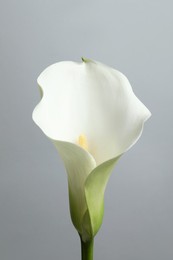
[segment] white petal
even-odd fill
[[[43,91],[43,97],[41,101],[35,109],[33,115],[34,120],[44,132],[48,136],[52,139],[76,143],[80,134],[85,134],[88,140],[89,151],[95,159],[98,165],[123,153],[135,143],[141,134],[144,122],[149,118],[150,114],[149,110],[140,102],[134,94],[127,78],[121,73],[100,63],[87,60],[88,61],[82,63],[68,62],[62,62],[54,64],[46,69],[38,78],[38,83]]]

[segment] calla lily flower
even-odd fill
[[[82,63],[66,61],[55,63],[44,70],[38,78],[38,83],[41,94],[41,100],[33,112],[33,120],[41,129],[47,137],[51,139],[58,151],[64,163],[68,175],[68,179],[70,210],[72,221],[81,238],[85,242],[90,241],[97,233],[102,223],[104,207],[104,194],[107,183],[114,166],[120,157],[130,148],[134,145],[141,135],[145,121],[149,118],[151,114],[141,101],[136,97],[128,80],[121,72],[95,61],[82,58]]]

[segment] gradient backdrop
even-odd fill
[[[33,260],[80,259],[80,246],[78,236],[71,223],[68,206],[68,195],[66,174],[62,163],[54,147],[33,122],[31,118],[32,111],[39,100],[39,93],[37,87],[36,80],[41,71],[49,65],[57,61],[66,60],[80,61],[81,56],[98,60],[123,72],[129,79],[136,94],[152,112],[152,118],[146,123],[143,135],[139,142],[127,153],[122,157],[113,173],[106,191],[105,202],[105,215],[102,227],[95,240],[95,260],[169,260],[173,259],[173,156],[173,87],[172,83],[173,55],[173,18],[172,14],[173,6],[173,1],[165,0],[70,0],[11,0],[1,1],[0,14],[0,189],[0,260]]]

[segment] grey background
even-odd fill
[[[68,206],[68,196],[66,174],[62,163],[54,147],[31,120],[32,111],[39,100],[39,95],[36,83],[37,77],[44,68],[57,61],[64,60],[80,61],[81,56],[95,59],[120,70],[128,77],[136,94],[152,112],[152,118],[147,122],[141,139],[131,150],[122,157],[113,173],[106,192],[105,201],[105,215],[103,225],[95,240],[95,259],[144,260],[173,260],[173,180],[172,171],[173,133],[172,100],[173,96],[172,83],[173,51],[172,53],[173,39],[172,32],[173,18],[172,14],[173,2],[168,0],[121,0],[117,1],[105,0],[68,0],[33,0],[29,1],[21,0],[1,1],[0,10],[0,139],[0,260],[31,260],[80,259],[80,250],[78,236],[71,223]]]

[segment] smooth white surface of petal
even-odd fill
[[[40,103],[38,104],[33,113],[33,118],[36,123],[43,131],[46,135],[52,139],[76,143],[81,133],[86,135],[88,142],[88,150],[95,159],[98,165],[125,152],[128,149],[136,142],[141,134],[144,122],[149,118],[150,114],[149,110],[140,102],[134,94],[127,78],[120,72],[95,61],[81,62],[83,63],[69,62],[59,62],[48,67],[38,78],[38,83],[43,91],[43,97]]]

